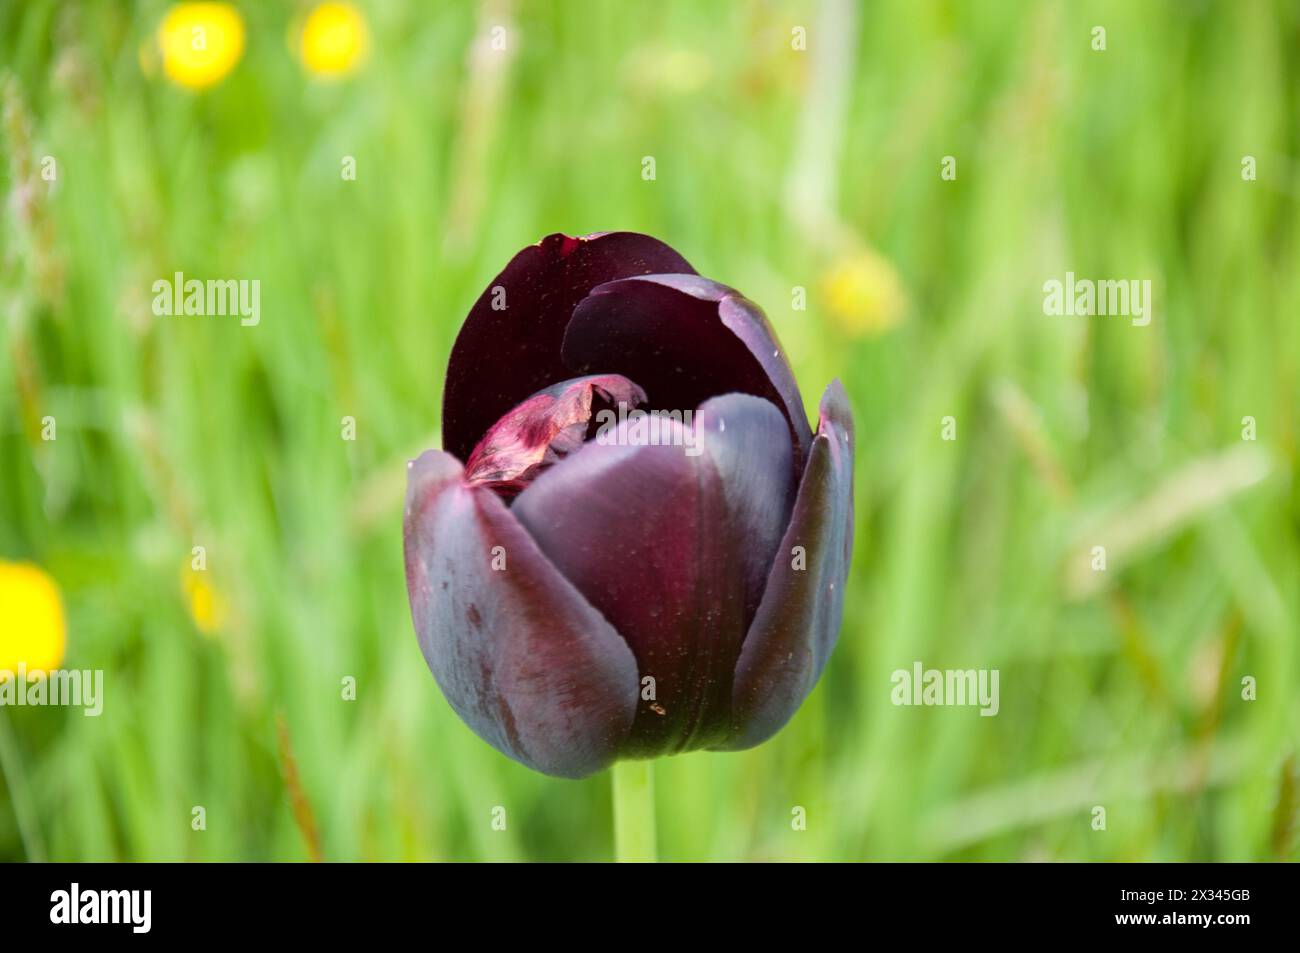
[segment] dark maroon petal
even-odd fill
[[[852,414],[841,384],[834,380],[823,395],[819,424],[789,524],[779,548],[759,610],[748,632],[737,667],[733,699],[733,736],[717,748],[737,750],[754,746],[775,734],[791,717],[814,686],[837,640],[842,616],[844,590],[852,549],[853,525]],[[802,547],[807,562],[803,569],[797,568],[795,547]]]
[[[787,422],[781,413],[770,401],[744,394],[731,394],[706,400],[695,416],[702,447],[718,472],[728,507],[728,530],[744,542],[740,556],[745,588],[745,623],[747,628],[757,612],[781,538],[787,527],[796,490]]]
[[[811,435],[796,380],[765,316],[759,307],[732,289],[694,274],[658,274],[619,280],[600,285],[576,307],[564,337],[563,358],[574,373],[617,372],[636,380],[646,391],[650,406],[671,410],[696,408],[710,397],[735,391],[770,399],[785,414],[796,449],[795,466],[803,467]]]
[[[554,564],[621,633],[636,655],[643,689],[632,731],[620,756],[645,757],[722,743],[730,730],[732,681],[746,626],[746,562],[757,557],[770,566],[771,552],[761,557],[750,553],[779,539],[789,488],[776,473],[791,469],[786,423],[776,408],[764,401],[736,394],[704,407],[692,433],[680,424],[660,421],[660,445],[627,446],[637,432],[635,423],[622,423],[612,434],[619,443],[602,443],[603,435],[546,472],[517,498],[513,511]],[[742,466],[759,472],[748,479],[737,478]],[[646,689],[645,677],[653,677],[653,698]]]
[[[627,736],[638,700],[636,660],[621,637],[541,553],[533,541],[494,492],[464,485],[462,465],[449,454],[429,450],[410,466],[405,523],[405,560],[412,614],[421,649],[443,693],[458,715],[484,740],[521,763],[547,774],[575,778],[590,774],[610,764]]]
[[[472,308],[452,349],[443,397],[443,447],[464,462],[490,426],[518,404],[541,389],[574,376],[562,362],[560,352],[564,331],[575,307],[595,286],[615,279],[658,272],[694,272],[691,266],[669,246],[649,236],[628,232],[612,232],[578,238],[554,234],[519,252],[489,285]],[[493,310],[502,295],[505,308]]]
[[[492,489],[509,499],[529,484],[544,469],[581,447],[586,438],[593,411],[593,395],[615,408],[621,405],[631,409],[645,403],[645,394],[636,384],[619,375],[598,375],[564,381],[534,395],[510,411],[495,424],[475,448],[465,466],[465,482]]]

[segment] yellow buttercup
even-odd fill
[[[906,296],[901,279],[894,265],[881,255],[870,249],[860,248],[836,259],[823,274],[820,284],[822,302],[828,314],[839,328],[852,337],[875,335],[889,330],[901,322],[906,306]]]
[[[221,595],[208,580],[208,572],[195,570],[187,559],[181,571],[181,584],[189,613],[196,627],[202,634],[210,636],[218,632],[224,623],[226,616],[226,605]]]
[[[352,72],[363,60],[368,50],[369,38],[366,22],[359,10],[349,3],[337,2],[325,2],[314,7],[303,24],[298,50],[303,63],[308,71],[321,77],[340,77]]]
[[[169,9],[158,30],[158,39],[165,73],[172,81],[192,89],[203,89],[216,84],[230,72],[241,58],[245,43],[245,30],[242,17],[232,4],[218,2],[188,2],[176,4]]]
[[[0,561],[0,679],[7,678],[22,665],[29,672],[47,672],[57,668],[63,661],[66,649],[66,624],[58,586],[48,573],[33,564]]]

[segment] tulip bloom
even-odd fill
[[[736,291],[700,276],[670,247],[645,235],[616,231],[579,238],[554,234],[518,253],[475,303],[452,349],[443,402],[443,451],[428,451],[410,464],[405,520],[405,564],[414,625],[425,658],[450,705],[479,736],[510,757],[545,774],[581,778],[624,758],[646,758],[698,749],[737,750],[760,744],[785,725],[814,686],[837,639],[852,545],[852,417],[838,380],[823,393],[816,432],[810,429],[794,377],[763,312]]]

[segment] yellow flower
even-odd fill
[[[370,45],[366,21],[358,9],[349,3],[339,2],[325,2],[313,8],[303,26],[298,51],[304,65],[311,72],[322,77],[340,77],[352,72],[363,60]]]
[[[194,89],[202,89],[213,85],[225,77],[241,59],[245,41],[243,18],[231,4],[218,2],[187,2],[174,5],[167,13],[157,31],[165,74],[176,83]]]
[[[852,336],[883,333],[900,323],[906,306],[906,297],[899,274],[890,261],[870,249],[862,249],[836,260],[823,275],[820,288],[824,305],[828,313],[841,328]]]
[[[225,621],[226,613],[224,600],[208,580],[208,571],[193,569],[190,561],[186,560],[181,572],[181,583],[191,617],[199,631],[205,635],[213,635],[219,630]]]
[[[0,680],[5,678],[23,664],[28,672],[50,672],[62,663],[66,647],[66,631],[64,614],[57,584],[48,573],[34,565],[0,561]]]

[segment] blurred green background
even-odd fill
[[[672,244],[701,271],[763,303],[791,357],[811,411],[830,377],[842,377],[857,413],[857,544],[839,647],[815,693],[776,739],[744,754],[695,753],[656,763],[660,855],[667,859],[1260,860],[1296,858],[1300,506],[1295,480],[1300,361],[1300,5],[1281,2],[684,2],[358,3],[370,53],[345,77],[321,77],[293,50],[311,4],[236,2],[247,40],[231,71],[203,91],[173,81],[155,35],[171,4],[5,2],[0,5],[0,316],[0,560],[38,564],[58,583],[67,617],[66,667],[105,670],[105,711],[0,708],[0,859],[608,859],[612,854],[609,777],[553,781],[506,760],[464,728],[437,691],[411,630],[400,549],[405,460],[436,444],[446,356],[469,305],[516,250],[553,231],[643,230]],[[261,280],[261,324],[242,328],[237,317],[155,317],[151,283],[174,274]],[[925,666],[1000,670],[1000,713],[891,705],[891,672]],[[1044,315],[1042,283],[1069,271],[1086,278],[1152,279],[1155,320]],[[0,635],[17,639],[12,605],[0,607]],[[1107,570],[1092,570],[1094,545],[1107,546]],[[192,547],[205,547],[207,570],[191,571]]]

